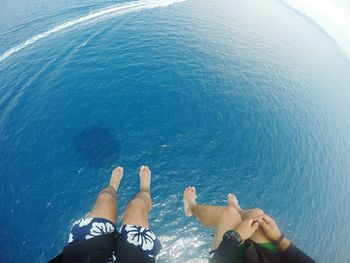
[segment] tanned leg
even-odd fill
[[[103,218],[108,220],[116,224],[117,218],[117,197],[116,193],[119,187],[123,174],[123,167],[117,167],[113,172],[110,181],[109,185],[100,192],[95,203],[94,207],[88,215],[88,217]]]
[[[228,194],[227,199],[228,197],[228,203],[230,207],[234,207],[240,213],[242,220],[245,219],[255,218],[264,213],[262,209],[257,208],[245,210],[241,209],[241,208],[238,203],[238,200],[236,196],[232,194]],[[258,229],[253,235],[250,239],[256,243],[267,243],[271,242],[260,228],[259,227]]]
[[[149,229],[148,216],[152,207],[152,201],[150,191],[151,173],[150,169],[146,166],[141,166],[139,173],[140,179],[140,191],[135,197],[128,205],[124,213],[122,221],[122,225],[135,225],[144,227]]]
[[[198,205],[196,202],[196,191],[194,187],[189,187],[185,189],[183,197],[184,197],[184,211],[187,216],[191,216],[194,215],[199,221],[203,225],[207,227],[215,228],[215,232],[211,247],[212,251],[213,250],[217,249],[222,240],[223,235],[226,231],[231,230],[241,221],[241,216],[235,208],[228,206],[214,206]]]

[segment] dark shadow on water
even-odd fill
[[[104,128],[97,126],[91,126],[86,128],[75,136],[74,141],[74,149],[77,156],[83,161],[87,163],[89,167],[100,168],[109,165],[117,161],[119,153],[119,149],[118,142],[115,136],[108,130]]]

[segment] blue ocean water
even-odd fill
[[[231,192],[237,195],[243,208],[259,207],[276,218],[282,230],[298,245],[320,262],[350,262],[349,249],[350,225],[345,223],[350,214],[349,192],[350,172],[350,61],[334,42],[303,17],[275,1],[186,0],[182,2],[168,1],[166,6],[158,0],[133,2],[119,1],[58,1],[53,2],[32,1],[5,1],[0,12],[0,164],[1,171],[0,204],[0,262],[45,262],[57,254],[67,241],[70,224],[90,209],[99,190],[107,183],[113,167],[121,164],[126,170],[119,194],[119,214],[138,190],[137,168],[143,164],[149,165],[153,173],[152,187],[154,206],[151,216],[151,228],[159,235],[164,247],[158,262],[205,262],[211,241],[211,230],[202,228],[193,218],[184,218],[182,211],[182,192],[185,186],[194,185],[198,189],[198,202],[225,206],[227,193]]]

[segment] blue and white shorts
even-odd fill
[[[161,249],[161,245],[156,235],[150,230],[144,227],[139,226],[135,225],[122,225],[118,231],[123,238],[129,243],[141,249],[145,256],[153,260],[157,256]],[[68,244],[70,244],[77,241],[81,241],[93,238],[94,237],[115,232],[116,228],[114,224],[110,221],[106,219],[102,218],[91,218],[85,217],[74,222],[69,236]],[[113,254],[111,260],[108,262],[117,262],[115,253]]]

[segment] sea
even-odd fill
[[[117,166],[124,166],[125,174],[118,193],[119,226],[123,211],[139,189],[138,168],[147,164],[152,171],[153,210],[150,215],[150,225],[161,241],[163,248],[156,261],[160,263],[207,263],[213,230],[204,228],[193,218],[188,218],[183,215],[182,194],[186,186],[196,186],[198,203],[225,206],[227,193],[236,194],[243,209],[260,208],[276,219],[281,230],[298,246],[318,262],[350,263],[350,192],[350,58],[330,33],[300,11],[276,0],[145,0],[133,1],[87,0],[28,1],[1,0],[0,14],[0,262],[46,262],[59,253],[67,242],[71,224],[90,210],[99,191],[108,184],[112,170]]]

